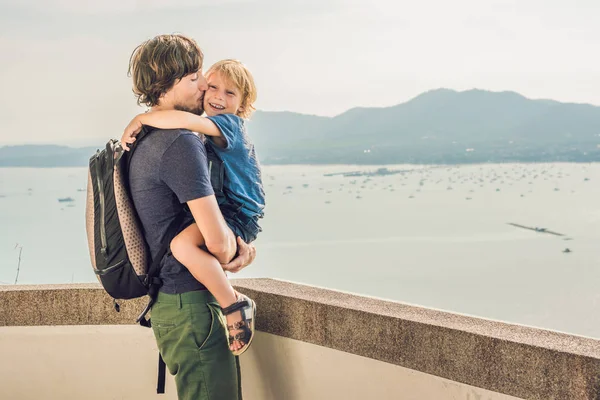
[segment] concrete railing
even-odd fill
[[[244,396],[245,400],[292,399],[465,399],[558,399],[563,400],[600,399],[600,340],[483,319],[270,279],[234,280],[236,288],[254,298],[259,308],[257,320],[259,332],[250,350],[241,357]],[[167,394],[155,395],[157,351],[151,331],[132,324],[144,304],[144,299],[123,302],[120,313],[115,313],[112,301],[97,284],[78,285],[0,286],[0,378],[0,399],[177,399],[172,376],[167,380]]]

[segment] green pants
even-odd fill
[[[159,293],[156,302],[153,306],[151,316],[152,328],[161,354],[169,371],[175,378],[179,400],[242,400],[238,361],[229,350],[222,314],[217,302],[209,291],[194,291],[175,295]]]

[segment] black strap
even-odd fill
[[[135,150],[141,141],[151,133],[155,128],[143,125],[141,131],[136,137],[136,141],[128,146],[130,148],[129,152],[124,152],[124,156],[126,156],[126,165],[125,172],[128,179],[129,174],[132,156]]]
[[[222,314],[224,315],[228,315],[234,312],[239,310],[250,306],[249,302],[248,301],[244,299],[245,300],[240,300],[227,307],[222,309]]]
[[[242,384],[241,371],[239,359],[239,356],[235,356],[236,368],[237,373],[238,393],[238,400],[242,400]]]
[[[147,282],[149,289],[148,294],[150,298],[147,305],[135,321],[146,327],[150,327],[150,322],[145,320],[145,316],[150,310],[155,300],[162,283],[162,282],[158,276],[161,262],[168,250],[173,239],[177,234],[179,229],[183,222],[185,216],[185,212],[180,212],[171,223],[168,228],[164,239],[161,248],[154,259],[153,259],[147,275]]]
[[[149,293],[151,297],[155,297],[162,282],[157,278],[161,263],[162,260],[167,253],[170,247],[170,243],[177,234],[184,220],[186,214],[182,210],[171,223],[167,229],[161,248],[153,260],[148,272],[148,284],[151,289]],[[152,288],[156,289],[156,293],[152,293]]]
[[[164,394],[165,392],[165,387],[166,369],[166,365],[163,359],[161,354],[159,352],[158,367],[158,373],[157,390],[157,394]]]
[[[140,325],[147,328],[151,328],[152,327],[150,318],[147,319],[143,317],[148,311],[147,312],[145,308],[144,311],[146,311],[142,313],[142,318],[140,318],[135,322],[139,322]]]
[[[149,290],[149,302],[142,312],[138,317],[137,322],[142,326],[149,328],[151,327],[151,319],[146,319],[145,316],[150,310],[156,298],[159,289],[162,283],[158,276],[160,265],[169,248],[171,242],[178,232],[178,230],[182,223],[184,218],[184,212],[181,212],[171,223],[168,228],[163,242],[161,248],[152,262],[147,275],[147,282]],[[133,153],[143,138],[144,138],[153,130],[152,127],[143,126],[134,143],[130,146],[130,150],[126,156],[125,163],[126,161],[125,176],[124,178],[128,180]],[[160,353],[159,352],[158,366],[157,389],[157,394],[165,394],[166,365]]]

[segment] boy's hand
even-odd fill
[[[124,150],[129,151],[130,149],[128,145],[134,143],[136,139],[135,136],[141,131],[142,127],[142,123],[140,122],[138,117],[135,117],[128,125],[125,129],[123,134],[121,138],[121,144]]]
[[[234,273],[238,272],[253,262],[256,256],[256,250],[253,244],[248,244],[243,241],[241,237],[237,237],[238,249],[238,256],[231,261],[227,264],[222,265],[223,270]]]

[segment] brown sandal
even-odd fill
[[[256,305],[252,299],[240,293],[237,293],[238,298],[236,302],[227,307],[222,309],[223,315],[228,315],[240,310],[241,320],[227,326],[228,331],[240,330],[242,331],[232,336],[228,335],[229,344],[236,340],[241,342],[243,345],[240,349],[231,352],[236,356],[243,354],[249,347],[254,337],[256,313]]]

